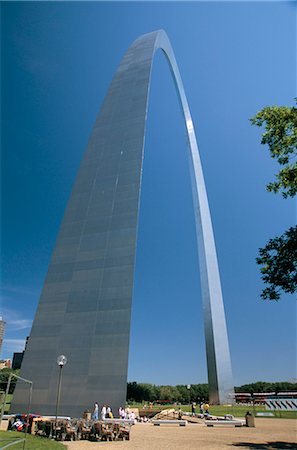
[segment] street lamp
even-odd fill
[[[55,436],[56,438],[57,426],[57,422],[58,412],[60,400],[61,385],[62,379],[62,370],[65,365],[66,365],[67,361],[67,359],[65,355],[59,355],[57,359],[57,363],[60,368],[59,374],[59,378],[57,396],[56,405],[55,424]]]
[[[191,411],[191,397],[190,393],[191,385],[189,384],[188,383],[187,388],[189,392],[189,403],[190,413]]]

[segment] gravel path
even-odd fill
[[[64,443],[69,450],[99,450],[104,448],[122,450],[198,450],[231,450],[250,449],[273,450],[277,449],[282,450],[297,450],[297,423],[295,420],[283,419],[256,419],[256,428],[214,427],[209,428],[203,425],[190,424],[185,427],[181,427],[172,425],[156,427],[150,424],[138,424],[132,427],[130,441],[118,442],[91,442],[81,441]]]

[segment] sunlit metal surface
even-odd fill
[[[60,415],[79,416],[96,401],[111,405],[115,410],[125,403],[132,296],[145,129],[152,62],[156,49],[162,49],[168,60],[175,83],[185,121],[189,145],[189,158],[200,263],[210,399],[214,403],[230,402],[229,394],[233,392],[231,368],[224,309],[215,245],[207,197],[194,128],[177,64],[165,31],[158,31],[141,36],[135,41],[124,56],[114,77],[97,119],[68,204],[50,264],[22,366],[22,375],[34,381],[33,411],[43,414],[54,414],[58,377],[56,359],[59,354],[67,355],[68,362],[64,370],[60,407]],[[16,388],[12,410],[16,412],[23,411],[27,400],[27,392],[20,383]]]

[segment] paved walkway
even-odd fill
[[[297,423],[295,420],[283,419],[268,419],[262,418],[256,420],[256,428],[207,427],[203,425],[192,424],[185,427],[173,426],[174,425],[156,427],[150,424],[138,424],[132,427],[130,441],[118,442],[99,442],[95,443],[83,441],[71,442],[64,443],[69,450],[99,450],[104,448],[122,450],[228,450],[243,450],[250,449],[273,450],[277,449],[282,450],[297,450]]]

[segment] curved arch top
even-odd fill
[[[210,399],[212,403],[230,403],[230,395],[233,391],[230,357],[219,273],[211,220],[207,197],[194,127],[179,71],[169,39],[163,29],[139,37],[126,52],[111,83],[97,119],[68,203],[46,278],[22,366],[22,376],[34,381],[33,408],[43,414],[53,414],[55,410],[56,390],[58,373],[55,361],[58,354],[67,354],[68,363],[63,374],[64,385],[59,414],[77,416],[96,401],[109,404],[116,408],[125,403],[132,296],[145,133],[150,82],[153,58],[156,50],[161,49],[166,55],[175,83],[187,131],[191,180],[199,254]],[[15,392],[12,410],[17,411],[24,409],[27,401],[27,391],[19,384]]]

